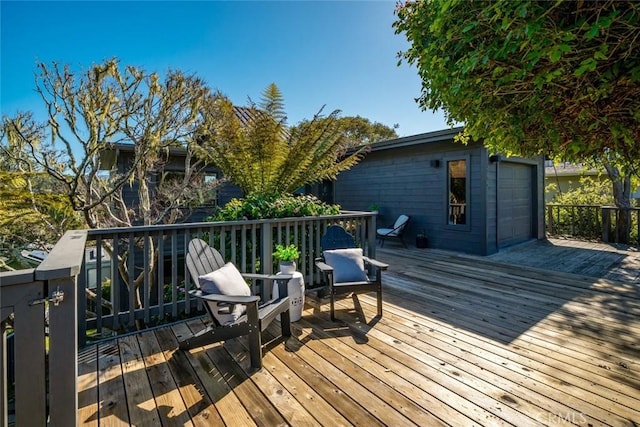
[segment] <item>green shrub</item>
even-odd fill
[[[568,205],[598,205],[603,206],[607,205],[612,206],[614,202],[612,191],[612,183],[608,180],[599,180],[588,176],[584,176],[579,179],[579,185],[569,190],[562,193],[556,193],[553,199],[552,203]]]
[[[287,194],[283,195],[272,194],[268,195],[252,194],[243,199],[233,199],[223,207],[214,212],[212,216],[206,219],[209,221],[228,221],[294,217],[333,215],[339,214],[340,210],[340,205],[330,205],[321,201],[316,197],[312,195],[306,195],[296,196]]]

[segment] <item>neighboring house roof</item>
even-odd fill
[[[130,143],[115,143],[100,152],[100,166],[101,170],[109,170],[113,168],[115,164],[118,152],[135,152],[135,145]],[[182,147],[170,147],[168,155],[171,156],[186,156],[186,149]]]
[[[580,164],[563,163],[553,166],[545,166],[545,177],[562,176],[594,176],[605,173],[604,171],[595,169],[588,169],[584,166]]]

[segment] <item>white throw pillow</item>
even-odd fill
[[[324,258],[326,263],[334,269],[334,283],[354,282],[367,281],[367,276],[364,268],[363,253],[362,248],[352,248],[350,249],[343,249],[327,250],[323,252]]]
[[[226,295],[233,296],[251,296],[251,291],[241,274],[232,263],[227,263],[222,267],[212,272],[198,277],[201,290],[205,293]],[[220,324],[234,323],[245,311],[246,307],[240,304],[233,305],[232,309],[226,314],[226,307],[218,307],[217,304],[212,304],[213,312]]]
[[[201,290],[206,293],[211,293],[234,296],[250,296],[250,290],[242,275],[233,264],[229,262],[222,267],[205,275],[199,276],[199,281]]]

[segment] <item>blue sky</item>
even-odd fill
[[[403,136],[447,128],[442,112],[421,111],[414,99],[420,95],[420,80],[415,69],[404,63],[398,68],[396,53],[408,46],[403,35],[395,35],[391,26],[395,18],[393,1],[321,2],[292,1],[284,2],[267,1],[261,2],[81,1],[63,2],[5,1],[0,2],[1,30],[1,71],[0,102],[2,115],[13,115],[17,111],[42,112],[41,101],[34,91],[34,73],[36,61],[70,64],[77,69],[85,69],[110,57],[118,57],[123,65],[132,65],[163,74],[170,68],[199,75],[214,89],[218,89],[238,105],[245,105],[248,97],[258,101],[263,89],[271,82],[275,82],[283,93],[289,125],[310,118],[325,104],[325,113],[339,108],[344,116],[359,115],[390,126],[399,124],[398,134]]]

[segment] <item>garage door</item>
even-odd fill
[[[526,241],[533,237],[533,166],[514,163],[500,162],[498,190],[498,246],[503,247]]]

